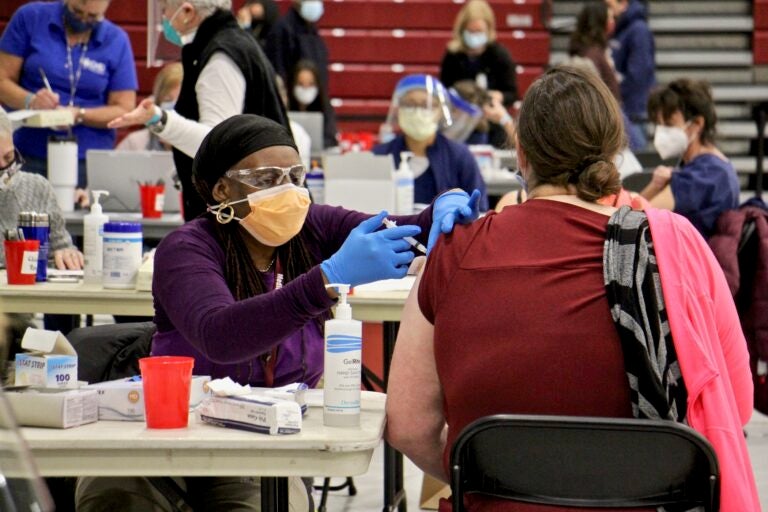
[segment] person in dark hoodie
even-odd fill
[[[280,15],[278,6],[274,0],[246,0],[245,4],[238,10],[236,15],[239,25],[253,36],[259,43],[264,48],[267,36],[278,19]]]
[[[277,73],[281,75],[286,83],[290,83],[290,75],[300,60],[307,60],[313,62],[317,68],[323,88],[328,92],[328,49],[317,28],[317,23],[324,13],[323,0],[293,0],[291,9],[274,25],[267,39],[265,51]]]
[[[646,7],[639,0],[604,0],[616,19],[616,28],[610,43],[615,66],[620,78],[620,88],[624,111],[631,122],[629,128],[629,137],[632,150],[640,149],[647,144],[643,124],[646,119],[646,109],[651,88],[655,85],[655,42],[647,21]]]
[[[203,139],[214,126],[234,115],[245,113],[256,114],[273,120],[290,130],[286,110],[280,98],[275,81],[275,72],[256,40],[240,28],[232,12],[232,0],[157,0],[162,10],[163,34],[169,42],[182,47],[183,79],[179,96],[173,110],[162,109],[150,99],[146,99],[134,110],[111,121],[107,127],[114,128],[143,124],[152,132],[173,146],[174,161],[182,185],[184,220],[192,220],[206,211],[206,205],[197,193],[192,182],[192,161]]]

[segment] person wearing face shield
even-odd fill
[[[353,286],[381,279],[404,277],[415,253],[404,237],[413,235],[425,243],[432,226],[452,221],[467,222],[477,217],[476,197],[451,191],[418,215],[389,217],[400,225],[392,229],[381,229],[386,211],[374,216],[330,206],[311,204],[303,183],[306,172],[289,131],[271,120],[253,115],[237,115],[219,124],[206,136],[194,161],[193,172],[196,189],[207,205],[207,213],[166,236],[156,249],[153,285],[157,331],[152,342],[152,355],[183,355],[195,358],[195,372],[218,378],[228,377],[243,385],[274,387],[302,381],[315,388],[323,373],[323,325],[336,301],[336,293],[325,286],[330,283],[347,283]],[[179,479],[191,497],[193,510],[228,510],[235,498],[210,490],[210,485],[195,479]],[[92,478],[79,487],[78,511],[101,510],[95,506],[106,489],[134,489],[145,484],[139,479],[121,479],[117,482],[94,482]],[[231,488],[244,502],[243,510],[258,510],[258,482],[249,480]],[[306,510],[293,495],[292,510]],[[147,502],[135,503],[135,510],[148,510]],[[222,502],[212,500],[217,493]]]
[[[653,144],[663,160],[673,160],[677,162],[674,167],[660,166],[654,170],[652,180],[640,194],[655,206],[667,208],[688,218],[706,239],[713,233],[717,219],[723,211],[738,207],[740,189],[737,175],[731,162],[714,144],[717,118],[709,84],[703,81],[687,79],[679,79],[651,92],[648,104],[648,117],[656,122]]]
[[[85,154],[89,149],[113,149],[117,134],[106,126],[108,121],[135,108],[137,83],[133,53],[126,32],[105,18],[111,0],[60,0],[51,2],[28,2],[21,6],[13,15],[0,40],[0,102],[13,110],[30,109],[68,109],[75,123],[71,131],[77,139],[79,168],[78,187],[86,187]],[[67,135],[67,132],[46,128],[20,128],[14,135],[15,146],[25,159],[27,171],[47,176],[47,146],[49,135]]]
[[[234,115],[244,113],[259,114],[274,120],[289,129],[287,114],[276,87],[273,70],[259,44],[239,26],[231,10],[232,0],[151,0],[157,2],[162,12],[163,35],[169,42],[182,47],[183,78],[178,98],[173,109],[164,108],[151,98],[144,99],[136,109],[111,121],[108,126],[115,128],[143,125],[173,147],[175,165],[182,187],[183,208],[185,220],[190,220],[205,212],[206,206],[197,194],[192,183],[192,161],[203,139],[213,126]]]
[[[414,203],[428,204],[442,192],[452,189],[460,189],[468,193],[476,189],[480,192],[480,209],[485,212],[488,208],[486,188],[476,161],[466,145],[452,140],[438,130],[442,126],[450,126],[452,121],[448,93],[437,79],[429,75],[418,74],[405,76],[396,85],[387,119],[384,126],[400,132],[391,140],[373,147],[373,154],[393,156],[395,168],[400,165],[401,153],[406,151],[414,153],[408,163],[414,175]]]
[[[508,110],[518,98],[516,79],[516,66],[507,49],[496,41],[495,16],[489,3],[484,0],[470,0],[459,12],[454,23],[453,36],[442,59],[440,71],[440,81],[447,87],[452,87],[461,80],[473,80],[490,95],[488,105],[497,104]],[[492,122],[489,132],[489,142],[496,147],[506,147],[507,135],[503,126],[496,122],[497,118],[490,116]]]
[[[318,31],[317,24],[324,12],[324,2],[320,0],[293,0],[290,8],[275,24],[266,41],[265,51],[276,71],[287,83],[291,82],[290,75],[300,60],[312,61],[317,68],[322,86],[327,92],[328,88],[328,49]]]

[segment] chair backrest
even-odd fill
[[[714,450],[702,436],[684,425],[669,421],[559,416],[495,415],[478,419],[463,430],[452,447],[450,466],[454,512],[464,511],[463,496],[468,493],[480,493],[499,498],[531,503],[575,507],[654,508],[660,506],[677,504],[703,507],[707,511],[716,512],[719,507],[719,470]]]

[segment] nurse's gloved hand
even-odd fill
[[[427,248],[429,253],[436,242],[441,233],[447,234],[452,232],[455,224],[468,224],[478,218],[479,214],[479,200],[481,195],[479,190],[475,189],[470,195],[461,190],[451,190],[440,195],[435,201],[433,205],[433,220],[429,235]]]
[[[388,213],[384,211],[379,214],[362,222],[352,230],[340,249],[332,256],[321,263],[321,269],[330,283],[344,283],[354,286],[378,280],[402,278],[406,275],[409,266],[415,255],[411,250],[411,245],[402,238],[417,235],[421,232],[420,226],[406,225],[377,231],[382,225],[382,221]]]

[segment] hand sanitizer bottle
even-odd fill
[[[409,152],[400,152],[401,157],[399,167],[395,174],[396,192],[396,199],[395,208],[398,215],[411,215],[414,211],[414,174],[411,169],[408,162],[413,153]]]
[[[103,213],[100,201],[101,196],[107,196],[110,192],[103,190],[92,190],[94,200],[89,213],[83,217],[84,281],[85,284],[102,284],[103,246],[103,226],[109,220],[108,216]]]
[[[324,392],[324,425],[344,427],[359,426],[360,420],[362,353],[362,323],[351,318],[351,308],[347,302],[347,296],[350,287],[346,284],[330,284],[326,287],[337,289],[340,297],[336,309],[335,318],[325,322]]]

